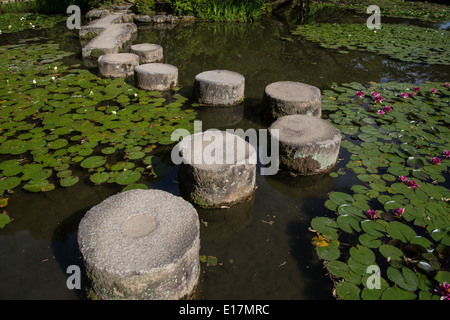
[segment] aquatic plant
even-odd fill
[[[127,189],[137,187],[146,189],[145,179],[169,174],[172,168],[155,153],[158,147],[175,143],[169,137],[176,128],[192,129],[196,113],[183,105],[188,99],[175,92],[168,94],[139,90],[120,79],[104,79],[76,65],[68,66],[63,64],[61,59],[72,54],[60,50],[57,44],[35,40],[0,47],[0,133],[0,196],[20,186],[29,192],[47,192],[59,187],[70,187],[82,179],[88,179],[94,184],[115,183]]]
[[[322,259],[335,284],[336,296],[340,299],[438,299],[447,296],[441,285],[440,294],[434,290],[445,282],[449,283],[450,273],[446,270],[450,241],[450,207],[448,203],[450,192],[447,187],[449,159],[445,158],[437,165],[428,159],[445,153],[449,148],[449,118],[450,90],[442,83],[430,83],[412,84],[391,82],[364,85],[357,83],[333,84],[331,88],[323,91],[323,109],[326,116],[345,136],[341,145],[350,155],[347,161],[339,165],[357,176],[354,185],[348,190],[330,192],[325,204],[327,215],[313,218],[310,225],[315,232],[313,243],[318,256]],[[377,116],[377,102],[373,100],[372,91],[382,95],[392,110],[382,116]],[[372,266],[379,266],[379,287],[375,288],[370,285],[368,269]],[[400,96],[402,92],[416,92],[417,94],[405,100]],[[314,241],[319,236],[326,240],[318,247]]]
[[[341,53],[348,53],[348,50],[359,50],[372,52],[386,55],[392,58],[415,63],[442,64],[446,65],[450,64],[450,56],[448,53],[450,50],[450,31],[418,27],[418,26],[399,24],[382,24],[380,29],[374,30],[364,27],[360,24],[336,24],[319,24],[298,26],[293,33],[309,40],[319,43],[321,47],[336,49]]]

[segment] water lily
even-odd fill
[[[417,181],[416,183],[414,180],[411,180],[407,181],[408,188],[409,187],[413,189],[419,188],[418,187]]]
[[[449,83],[445,83],[444,86],[444,87],[448,88],[450,86]]]
[[[403,98],[407,98],[408,96],[408,94],[406,93],[401,93],[401,97]]]
[[[360,98],[364,97],[364,93],[361,91],[359,91],[355,94]]]
[[[34,84],[36,84],[37,83],[35,79],[33,79],[32,82]]]
[[[415,92],[411,92],[408,94],[412,97],[416,95],[416,93]]]
[[[385,112],[389,112],[393,110],[392,109],[390,106],[386,105],[385,105],[383,109]]]
[[[417,86],[413,88],[415,90],[413,91],[420,92],[421,91],[420,87]]]
[[[409,181],[407,180],[409,179],[405,176],[399,176],[400,181],[405,182]]]
[[[437,90],[433,88],[431,89],[431,93],[436,93]]]
[[[377,111],[378,115],[383,115],[386,113],[384,111],[380,109],[380,110]]]
[[[379,213],[372,209],[368,210],[367,209],[366,214],[367,216],[372,219],[376,219],[376,218],[378,214]]]
[[[402,216],[405,211],[405,209],[401,207],[399,208],[395,208],[397,209],[392,210],[393,213],[398,216]]]
[[[441,295],[440,300],[450,300],[450,284],[446,282],[442,283],[444,284],[439,284],[439,288],[434,291]]]
[[[10,25],[9,24],[8,29],[11,29],[12,27],[12,25]]]
[[[442,162],[440,158],[436,157],[433,157],[431,160],[432,163],[438,165]]]
[[[54,82],[56,78],[54,77],[51,78]]]
[[[373,97],[375,97],[379,95],[379,93],[375,91],[371,91],[373,92],[371,93]]]
[[[57,66],[56,65],[53,69],[56,71],[57,70]]]
[[[110,112],[115,115],[117,112],[113,110],[113,111]]]
[[[450,158],[450,150],[444,150],[443,153],[442,153],[445,158]]]
[[[380,95],[376,95],[378,96],[375,96],[375,100],[380,103],[385,99]]]

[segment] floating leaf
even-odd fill
[[[65,177],[60,181],[60,185],[63,187],[69,187],[75,184],[79,181],[79,177],[75,176],[68,176],[66,177]]]
[[[401,240],[403,242],[407,242],[412,240],[416,235],[415,231],[410,227],[400,222],[395,221],[388,223],[386,227],[386,230],[389,236],[395,239]]]
[[[414,291],[418,289],[419,284],[419,280],[416,275],[415,272],[406,267],[401,268],[401,270],[398,269],[391,266],[387,268],[387,276],[390,280],[394,282],[400,287],[403,289],[410,291]]]
[[[121,171],[116,177],[116,183],[120,184],[121,185],[128,185],[133,183],[140,179],[141,175],[138,171],[128,170],[123,170],[125,171]]]
[[[100,156],[93,156],[83,160],[80,165],[84,168],[90,169],[99,167],[105,164],[106,160],[104,157]]]

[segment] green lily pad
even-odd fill
[[[129,170],[123,170],[125,171],[121,171],[116,177],[116,183],[120,184],[121,185],[128,185],[134,183],[141,178],[141,174],[137,171]]]
[[[68,176],[66,177],[65,177],[60,181],[60,185],[63,187],[69,187],[75,184],[79,181],[79,177],[75,176]]]
[[[100,167],[106,163],[106,159],[104,157],[100,156],[93,156],[83,160],[80,165],[84,168],[88,169]]]

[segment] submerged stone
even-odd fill
[[[197,285],[200,270],[199,255],[200,244],[199,237],[199,220],[197,212],[193,206],[182,198],[160,190],[144,190],[138,189],[123,192],[110,197],[89,210],[80,222],[78,232],[78,243],[93,291],[101,299],[177,300],[188,297]]]
[[[279,137],[280,155],[280,165],[292,172],[297,174],[308,175],[316,174],[329,171],[333,168],[337,161],[340,148],[341,136],[341,132],[327,121],[320,118],[304,115],[290,115],[281,117],[270,126],[269,131],[278,130]]]
[[[97,36],[103,32],[107,28],[113,24],[117,24],[122,22],[122,14],[113,13],[115,14],[106,15],[104,18],[95,19],[88,24],[81,27],[79,31],[79,35],[80,39],[91,39]]]

